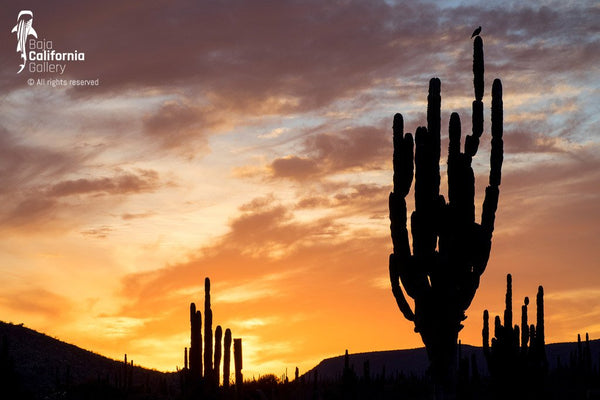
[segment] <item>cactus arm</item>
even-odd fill
[[[393,190],[389,195],[390,227],[393,245],[393,252],[389,258],[389,272],[392,291],[400,310],[407,320],[414,321],[414,313],[407,301],[400,284],[401,270],[406,271],[410,269],[411,255],[407,226],[407,210],[405,198],[409,191],[413,181],[414,161],[413,149],[414,145],[411,133],[404,134],[403,117],[399,113],[394,116],[393,129],[393,143],[394,147],[393,162]]]
[[[404,127],[403,116],[399,113],[394,115],[393,128],[393,145],[394,149],[393,158],[393,168],[394,172],[393,179],[393,192],[404,198],[407,196],[413,181],[414,163],[414,156],[413,151],[414,145],[413,140],[413,136],[409,133],[404,134]]]
[[[431,159],[431,167],[433,199],[437,198],[439,194],[440,178],[439,165],[441,144],[441,82],[439,78],[431,78],[429,84],[427,114],[427,130],[429,134],[432,158]]]
[[[461,126],[461,122],[458,114],[454,112],[451,115],[449,125],[449,142],[447,167],[448,183],[448,200],[450,204],[454,204],[457,200],[460,192],[460,178],[458,172],[459,168],[460,152]]]
[[[478,255],[474,264],[474,271],[480,275],[484,272],[488,260],[491,247],[491,240],[494,229],[495,215],[498,206],[499,190],[499,186],[501,182],[501,170],[503,159],[503,116],[502,85],[500,79],[495,79],[492,88],[492,126],[491,130],[492,136],[490,163],[489,185],[486,189],[482,210],[481,223],[481,228],[479,234],[479,239],[480,243]]]
[[[483,42],[482,38],[478,35],[473,42],[473,58],[474,92],[476,101],[481,101],[483,97],[484,93],[484,61],[483,46]]]
[[[486,190],[482,211],[481,225],[485,239],[491,241],[492,234],[494,229],[495,213],[497,209],[499,193],[499,186],[501,182],[501,170],[503,159],[503,120],[502,85],[500,79],[495,79],[493,83],[492,92],[492,143],[490,161],[490,166],[489,185]]]
[[[390,280],[393,294],[396,300],[396,302],[400,310],[406,319],[410,321],[415,321],[415,315],[407,301],[402,289],[400,285],[400,281],[399,266],[397,261],[397,257],[393,254],[390,254],[389,261],[389,266]]]
[[[414,147],[412,135],[408,133],[404,136],[403,127],[403,119],[401,114],[394,115],[393,132],[393,142],[394,146],[393,163],[394,174],[393,177],[393,191],[389,197],[390,223],[391,236],[395,254],[400,254],[404,257],[410,257],[410,250],[407,227],[407,211],[405,198],[409,192],[413,179],[413,147]]]
[[[503,113],[502,84],[500,79],[495,79],[492,88],[492,126],[491,130],[492,136],[492,146],[490,164],[491,162],[490,178],[489,182],[490,186],[500,186],[501,182],[501,170],[503,159],[503,142],[502,138],[503,134]]]
[[[474,157],[478,149],[480,138],[483,132],[483,105],[482,100],[484,92],[484,68],[483,45],[482,37],[477,36],[473,43],[473,73],[474,77],[473,81],[474,87],[475,99],[472,104],[472,135],[467,136],[465,140],[465,153],[469,157]]]

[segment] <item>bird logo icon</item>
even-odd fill
[[[26,42],[28,36],[32,35],[37,38],[37,33],[32,26],[33,18],[33,12],[29,10],[23,10],[19,12],[17,19],[17,23],[14,27],[11,32],[16,33],[17,37],[17,47],[16,51],[21,53],[21,57],[23,60],[23,64],[20,65],[20,69],[18,73],[22,72],[25,66],[27,61]]]

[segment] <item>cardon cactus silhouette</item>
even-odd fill
[[[480,224],[475,222],[475,180],[471,162],[476,153],[483,130],[483,41],[479,35],[474,41],[473,65],[475,97],[472,106],[472,135],[466,136],[464,149],[461,153],[461,125],[458,113],[452,113],[449,123],[449,148],[447,164],[448,184],[448,202],[440,193],[440,134],[441,84],[438,78],[430,79],[427,112],[427,127],[417,127],[414,145],[411,133],[405,133],[402,114],[395,114],[393,126],[394,160],[393,190],[389,197],[389,204],[393,252],[388,260],[392,291],[398,306],[405,318],[413,322],[426,347],[434,380],[442,387],[450,384],[455,366],[457,338],[467,309],[472,301],[489,258],[501,180],[501,169],[503,158],[503,126],[502,85],[499,79],[494,80],[492,88],[491,132],[492,136],[489,183],[486,189]],[[406,199],[415,174],[415,210],[411,216],[412,248],[411,252],[407,225],[407,208]],[[410,306],[403,291],[414,300],[414,311]]]

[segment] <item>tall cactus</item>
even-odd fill
[[[210,280],[207,276],[205,279],[205,290],[204,319],[205,323],[204,344],[204,375],[206,379],[210,379],[212,375],[212,369],[213,347],[212,340],[213,342],[212,321],[212,315],[210,293]]]
[[[538,288],[538,292],[536,298],[537,314],[536,337],[536,343],[539,351],[543,351],[545,344],[544,314],[544,305],[543,294],[544,296],[543,286],[540,285]],[[545,357],[545,351],[544,353],[544,359]]]
[[[189,367],[192,378],[197,379],[202,378],[202,322],[201,313],[198,309],[197,311],[195,303],[190,303],[191,341],[189,351]]]
[[[504,324],[505,327],[512,327],[512,278],[511,274],[507,274],[507,289],[505,299]]]
[[[215,383],[218,388],[220,381],[220,375],[221,351],[222,329],[220,325],[218,325],[215,330],[215,337],[214,360],[214,364],[213,368],[214,368],[213,374]]]
[[[483,351],[486,358],[489,356],[490,349],[489,342],[489,314],[487,310],[484,310],[483,319],[482,340],[483,338]]]
[[[231,331],[228,327],[225,332],[224,339],[223,367],[223,385],[225,388],[229,388],[230,376],[230,364],[231,350],[232,338]]]
[[[243,379],[242,369],[243,369],[242,345],[242,338],[234,338],[234,352],[235,374],[235,379],[236,387],[238,391],[242,389]]]
[[[522,306],[521,329],[521,352],[526,353],[528,346],[529,341],[528,316],[528,312],[529,298],[525,296],[524,300],[524,304]]]
[[[188,349],[186,346],[184,349],[184,370],[188,371]]]
[[[502,93],[500,80],[495,79],[492,89],[492,144],[490,177],[482,209],[481,225],[475,222],[474,207],[475,184],[471,161],[476,152],[483,129],[483,41],[477,36],[474,42],[474,57],[473,62],[475,97],[473,104],[473,134],[466,137],[464,153],[460,150],[461,123],[457,113],[451,115],[449,125],[448,180],[448,203],[439,193],[439,184],[441,83],[437,77],[430,80],[427,113],[427,127],[417,127],[414,145],[411,133],[405,134],[402,114],[395,114],[393,124],[394,166],[393,190],[389,198],[391,236],[394,248],[389,260],[391,288],[398,306],[406,319],[414,322],[415,331],[419,332],[426,347],[434,379],[443,386],[449,384],[455,363],[457,339],[466,310],[472,301],[488,261],[498,200],[503,150],[502,131]],[[410,217],[413,243],[411,252],[408,235],[406,199],[413,181],[413,169],[415,180],[415,210]],[[403,292],[414,299],[414,312]]]

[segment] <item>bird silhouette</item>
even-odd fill
[[[472,38],[479,35],[481,31],[481,27],[480,25],[477,29],[476,28],[472,34],[471,38]]]

